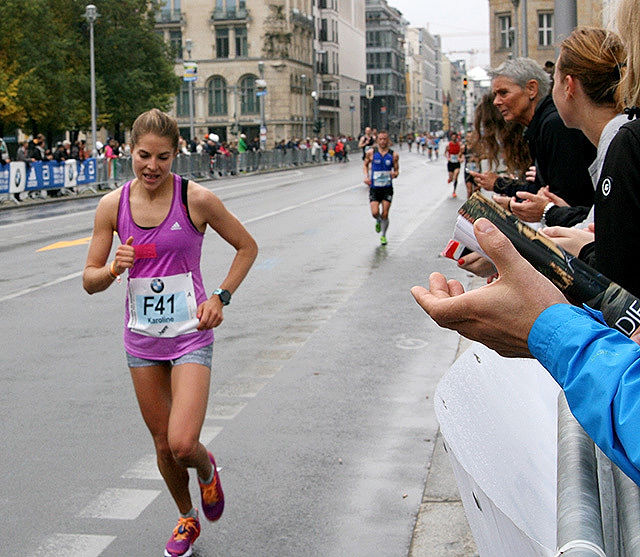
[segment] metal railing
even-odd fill
[[[572,415],[564,395],[560,393],[558,400],[557,510],[557,556],[580,557],[640,557],[640,488],[600,451]]]

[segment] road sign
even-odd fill
[[[188,82],[195,82],[197,79],[197,63],[193,62],[185,61],[183,64],[183,81]]]
[[[374,97],[374,85],[372,84],[367,84],[365,90],[365,95],[367,99],[373,99]]]

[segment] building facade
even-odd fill
[[[215,133],[223,140],[235,139],[243,132],[250,139],[262,135],[263,145],[271,148],[279,139],[300,138],[309,134],[312,121],[313,101],[311,94],[314,54],[314,21],[311,0],[216,0],[209,2],[194,0],[165,0],[157,18],[156,29],[171,46],[176,57],[176,73],[182,75],[185,70],[184,62],[195,62],[197,66],[197,81],[191,83],[184,81],[173,110],[184,138],[190,137],[192,124],[195,137],[201,138],[208,133]]]
[[[407,108],[406,127],[404,131],[412,133],[425,132],[434,132],[442,129],[442,88],[440,76],[440,37],[432,36],[425,28],[411,27],[406,30],[405,52],[407,73],[406,72],[406,102]]]
[[[356,136],[360,127],[360,91],[366,81],[365,34],[365,0],[314,0],[314,12],[316,25],[315,34],[314,121],[319,122],[321,133],[333,135],[341,134]]]
[[[517,11],[512,0],[489,0],[490,20],[490,36],[491,66],[495,68],[510,56],[527,56],[534,59],[543,65],[548,61],[555,62],[556,54],[556,41],[554,31],[554,0],[519,0]],[[613,0],[576,0],[578,26],[602,26],[608,18],[609,9],[605,9]],[[522,29],[526,29],[525,40],[522,40]]]
[[[374,99],[364,98],[362,104],[362,120],[364,124],[379,129],[386,129],[393,134],[401,134],[404,128],[407,114],[405,52],[404,49],[406,22],[398,10],[388,5],[387,0],[366,0],[366,43],[367,83],[374,85]]]

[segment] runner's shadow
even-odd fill
[[[374,249],[372,255],[371,264],[371,268],[374,269],[378,268],[384,261],[388,255],[387,246],[379,245]]]

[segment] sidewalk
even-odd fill
[[[408,557],[475,557],[479,555],[466,518],[456,482],[441,434],[438,430],[430,467],[426,482],[422,503],[419,509]],[[461,336],[456,358],[468,347],[471,342]]]

